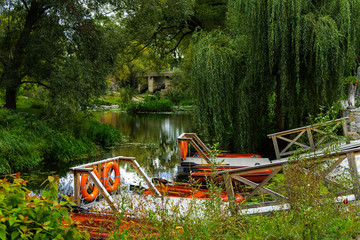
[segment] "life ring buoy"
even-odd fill
[[[93,201],[97,196],[99,192],[99,190],[95,184],[93,191],[89,194],[86,187],[88,176],[88,174],[83,174],[81,178],[80,189],[80,191],[85,200],[89,201]],[[99,175],[96,169],[93,170],[98,179],[100,179]]]
[[[185,159],[187,155],[188,151],[188,145],[187,141],[181,141],[180,145],[181,155],[183,159]]]
[[[120,173],[118,165],[116,162],[108,162],[105,166],[103,170],[102,179],[103,184],[108,192],[111,192],[117,189],[120,183]],[[109,172],[112,168],[115,172],[115,179],[113,184],[111,186],[109,183]]]

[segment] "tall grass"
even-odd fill
[[[77,113],[73,113],[65,118],[49,118],[42,120],[33,115],[21,114],[4,109],[0,109],[0,174],[12,173],[18,171],[30,171],[38,168],[40,164],[56,162],[56,163],[67,162],[75,158],[81,157],[95,153],[98,147],[108,147],[120,143],[122,138],[120,132],[110,125],[106,125],[96,121],[83,114]]]
[[[164,206],[166,202],[171,202],[171,200],[162,200],[159,207],[135,212],[135,215],[142,217],[146,222],[151,222],[158,236],[156,239],[251,239],[297,239],[301,240],[314,239],[360,239],[360,207],[354,203],[338,202],[336,196],[339,190],[345,190],[352,180],[339,178],[336,185],[343,185],[342,189],[326,185],[323,179],[319,174],[324,170],[324,165],[319,161],[310,164],[298,156],[294,156],[278,179],[282,183],[272,183],[276,191],[286,197],[286,201],[291,207],[287,210],[280,210],[262,214],[245,215],[242,211],[245,203],[238,203],[239,211],[232,214],[229,205],[223,204],[217,195],[213,194],[211,199],[200,202],[195,202],[181,211],[179,206],[173,205]],[[120,234],[123,239],[136,239],[144,235],[140,230],[138,235],[133,230],[130,236],[127,231]],[[222,186],[217,185],[211,178],[207,187],[215,194]],[[312,172],[304,171],[304,167]],[[142,239],[152,239],[151,237],[147,238],[142,237]]]
[[[135,102],[133,101],[128,104],[126,108],[126,111],[130,113],[152,112],[171,112],[172,110],[173,104],[170,100],[166,99],[161,99],[159,100],[153,100],[141,102]]]

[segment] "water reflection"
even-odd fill
[[[97,114],[101,122],[111,124],[117,128],[123,135],[128,137],[128,143],[124,144],[117,148],[112,149],[102,156],[103,159],[108,157],[121,156],[135,157],[138,162],[151,177],[161,177],[169,179],[173,179],[176,174],[176,167],[178,160],[177,138],[182,132],[193,132],[191,114],[154,114],[134,115],[118,112],[105,112]],[[131,167],[124,166],[126,170],[131,172]]]
[[[117,156],[135,157],[140,165],[149,177],[159,177],[171,180],[175,178],[176,174],[176,166],[178,162],[177,143],[177,137],[184,132],[192,132],[192,122],[190,114],[169,114],[131,115],[119,112],[100,112],[95,115],[101,122],[111,124],[117,128],[122,133],[126,140],[126,142],[115,148],[107,149],[97,156],[85,159],[79,159],[66,163],[53,163],[43,167],[44,170],[56,172],[47,172],[42,175],[37,172],[36,177],[30,176],[32,185],[28,187],[36,194],[40,194],[42,187],[39,185],[46,179],[48,175],[55,174],[61,176],[60,181],[59,192],[66,195],[73,195],[73,175],[69,173],[69,168],[83,164]],[[122,184],[130,185],[145,184],[140,177],[135,174],[134,168],[129,164],[124,163],[120,165],[121,180]]]

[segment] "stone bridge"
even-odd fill
[[[152,74],[144,75],[140,77],[140,82],[138,86],[138,91],[141,93],[148,91],[148,92],[153,93],[162,89],[164,89],[170,86],[171,86],[171,79],[173,74],[172,70],[171,72],[167,72],[156,74]]]

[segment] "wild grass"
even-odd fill
[[[134,113],[151,112],[171,112],[172,110],[173,104],[170,100],[166,99],[162,99],[158,100],[152,100],[141,102],[135,102],[133,101],[129,103],[126,107],[126,111],[130,113]]]
[[[122,138],[120,132],[110,125],[106,125],[96,121],[83,114],[75,113],[66,117],[56,118],[58,117],[40,119],[37,115],[18,113],[5,109],[0,109],[0,174],[6,174],[19,171],[26,172],[36,169],[42,164],[67,162],[73,159],[94,154],[98,147],[108,147],[120,143]]]

